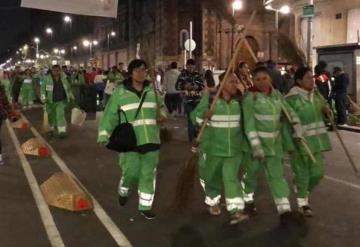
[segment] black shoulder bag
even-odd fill
[[[119,123],[112,133],[109,139],[109,143],[105,146],[109,149],[120,153],[127,152],[132,152],[136,151],[137,143],[137,141],[133,125],[129,123],[126,115],[124,111],[119,109],[118,113],[119,119]],[[136,113],[134,120],[136,120],[139,114],[143,104],[144,103],[147,92],[145,92],[142,98]],[[121,124],[121,114],[122,112],[125,118],[125,122]]]

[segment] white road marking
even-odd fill
[[[131,244],[125,236],[105,211],[95,198],[85,187],[72,172],[52,147],[41,135],[33,126],[30,129],[34,135],[42,141],[47,144],[51,152],[51,156],[56,163],[62,171],[70,176],[91,196],[94,206],[94,212],[104,226],[108,231],[118,245],[124,247],[128,247],[132,246]],[[21,115],[24,120],[30,123],[28,119],[22,114]]]
[[[48,206],[43,196],[39,186],[30,165],[22,151],[19,141],[17,138],[15,133],[8,120],[7,119],[6,124],[9,133],[11,138],[16,149],[16,151],[20,159],[21,164],[28,182],[40,214],[40,216],[47,234],[48,238],[50,242],[52,247],[61,247],[65,246],[65,245],[57,228]]]

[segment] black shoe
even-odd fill
[[[126,196],[119,196],[118,199],[120,206],[125,206],[128,200],[128,197]]]
[[[245,203],[244,214],[246,214],[250,216],[254,216],[257,215],[257,210],[255,204],[256,203]]]
[[[145,211],[140,211],[140,212],[146,219],[150,220],[155,219],[156,215],[150,210],[143,210]]]
[[[311,208],[308,206],[303,206],[299,208],[299,212],[305,217],[313,217],[313,213]]]

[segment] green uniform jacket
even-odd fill
[[[71,75],[71,82],[70,80],[71,85],[84,85],[85,83],[85,78],[83,74],[81,73],[75,73]]]
[[[299,117],[304,130],[304,136],[310,149],[311,149],[312,153],[316,153],[331,150],[331,145],[326,126],[325,127],[322,111],[323,108],[327,103],[323,97],[318,93],[314,91],[310,92],[304,90],[299,87],[293,87],[290,91],[288,95],[286,96],[286,100]],[[297,149],[301,151],[302,154],[306,154],[305,150],[301,145],[296,145]]]
[[[43,82],[41,86],[41,99],[46,103],[53,103],[53,91],[54,85],[53,80],[51,75],[48,75],[44,77]],[[63,84],[67,98],[67,101],[70,102],[74,97],[71,91],[71,88],[69,83],[65,74],[62,73],[61,76],[61,80]]]
[[[1,79],[1,85],[4,86],[5,91],[6,95],[7,98],[10,103],[12,102],[12,88],[11,83],[9,79]]]
[[[115,82],[119,84],[125,79],[121,73],[117,73],[109,72],[108,77],[107,75],[107,80],[109,80],[111,82]]]
[[[292,120],[291,124],[299,123],[299,120],[296,114],[286,102],[278,91],[274,90],[269,95],[259,92],[248,92],[245,96],[243,101],[244,121],[244,125],[245,133],[253,150],[258,149],[262,149],[266,156],[281,156],[283,153],[284,140],[282,131],[285,131],[284,125],[288,122],[282,112],[282,106],[284,106],[291,116]],[[246,152],[248,150],[242,150]]]
[[[212,117],[209,121],[201,141],[201,145],[202,151],[209,155],[224,157],[233,157],[241,154],[241,147],[247,143],[241,127],[241,107],[239,101],[235,100],[232,100],[228,103],[220,98],[215,104],[214,113]],[[198,125],[202,124],[204,116],[209,109],[209,95],[204,95],[196,108],[192,113],[192,121]]]
[[[143,93],[147,92],[143,105],[136,119],[135,116],[140,103],[140,98],[133,92],[126,89],[123,84],[116,88],[107,105],[101,120],[100,121],[98,136],[98,141],[108,139],[113,131],[119,123],[119,117],[118,113],[120,110],[124,111],[129,122],[133,125],[137,140],[137,145],[140,146],[146,144],[160,144],[160,139],[159,128],[157,124],[157,106],[154,92],[152,87],[148,86],[145,87]],[[125,118],[122,112],[121,115],[121,122],[125,123]]]

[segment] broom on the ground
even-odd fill
[[[184,166],[180,169],[178,180],[176,185],[174,202],[173,200],[172,205],[172,209],[176,211],[185,209],[187,206],[190,200],[192,192],[194,189],[195,181],[199,181],[197,173],[197,167],[199,159],[199,145],[205,129],[207,125],[209,120],[209,116],[206,116],[203,121],[200,129],[198,134],[196,138],[192,143],[191,154],[190,158],[185,162]],[[237,44],[234,55],[231,60],[227,70],[224,77],[210,106],[209,111],[212,112],[219,98],[226,81],[233,74],[237,67],[240,62],[240,52],[245,40],[243,37],[240,42]],[[246,34],[250,25],[251,25],[257,11],[253,11],[244,32]]]

